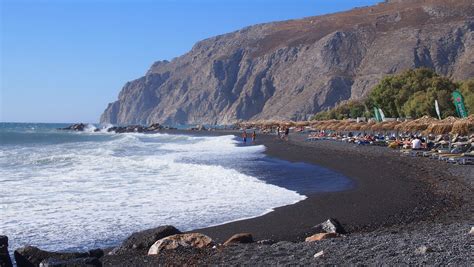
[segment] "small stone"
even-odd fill
[[[276,241],[270,239],[266,239],[264,240],[260,240],[256,242],[257,244],[262,245],[271,245],[276,243]]]
[[[87,257],[83,258],[78,258],[66,260],[59,260],[52,258],[46,259],[42,261],[39,265],[39,267],[56,267],[73,266],[77,266],[98,267],[102,267],[102,264],[99,259],[98,259],[94,257]]]
[[[471,230],[469,232],[470,235],[474,235],[474,227],[471,227]]]
[[[335,238],[339,236],[338,234],[334,233],[318,233],[306,238],[305,241],[308,242],[313,242],[322,240],[326,239]]]
[[[231,244],[242,243],[242,244],[247,243],[253,243],[253,238],[251,234],[249,233],[238,233],[240,234],[236,234],[231,237],[226,241],[225,241],[223,245],[226,246]]]
[[[320,257],[324,255],[324,251],[321,251],[317,252],[314,256],[314,258],[316,258]]]
[[[425,254],[429,252],[430,252],[434,251],[432,249],[428,247],[423,245],[423,246],[418,247],[415,251],[415,254],[420,255]]]
[[[312,228],[318,233],[330,233],[345,234],[346,232],[344,228],[342,226],[336,219],[331,218],[326,221],[315,226]]]

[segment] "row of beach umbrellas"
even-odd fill
[[[356,131],[399,132],[416,132],[424,134],[449,134],[468,135],[474,133],[474,114],[466,118],[460,118],[450,117],[440,120],[427,116],[422,117],[414,120],[399,121],[369,122],[358,122],[354,120],[336,120],[314,121],[302,121],[264,120],[241,122],[238,126],[245,128],[251,128],[255,127],[264,129],[278,127],[304,127],[308,126],[317,130],[327,130],[344,132],[345,131]]]

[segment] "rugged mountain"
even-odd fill
[[[421,66],[433,68],[439,73],[460,80],[474,76],[474,0],[392,0],[374,6],[354,9],[346,12],[294,20],[256,25],[234,32],[210,38],[197,43],[190,52],[171,61],[160,61],[153,64],[145,76],[127,83],[120,93],[118,101],[111,103],[101,117],[101,122],[124,124],[136,123],[147,124],[156,122],[169,123],[229,123],[241,120],[268,118],[279,119],[301,119],[345,100],[363,98],[383,75]]]

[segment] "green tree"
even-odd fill
[[[442,118],[456,115],[455,107],[452,102],[451,96],[452,92],[458,88],[464,96],[466,107],[470,113],[474,113],[474,79],[467,80],[459,85],[448,78],[440,76],[430,69],[423,68],[406,71],[396,75],[390,75],[383,78],[373,89],[364,102],[358,101],[349,101],[337,106],[333,109],[315,114],[314,119],[322,120],[333,119],[354,118],[364,116],[373,116],[373,107],[381,108],[387,117],[410,117],[417,118],[426,115],[437,117],[434,101],[437,100],[439,105]]]
[[[464,81],[460,87],[460,91],[464,98],[465,105],[469,113],[470,114],[474,114],[474,78],[471,78],[471,79]]]

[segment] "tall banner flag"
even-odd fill
[[[385,120],[385,116],[383,112],[380,108],[378,108],[381,119],[381,121],[384,121]]]
[[[460,118],[464,118],[468,117],[468,113],[466,109],[464,104],[464,100],[462,94],[457,90],[452,93],[452,98],[454,106],[455,104],[457,114]]]
[[[375,107],[373,108],[374,110],[375,119],[379,122],[383,121],[382,120],[381,116],[379,112],[378,108]]]
[[[438,102],[439,101],[435,100],[435,108],[437,115],[439,119],[440,121],[441,119],[440,111],[439,107]]]

